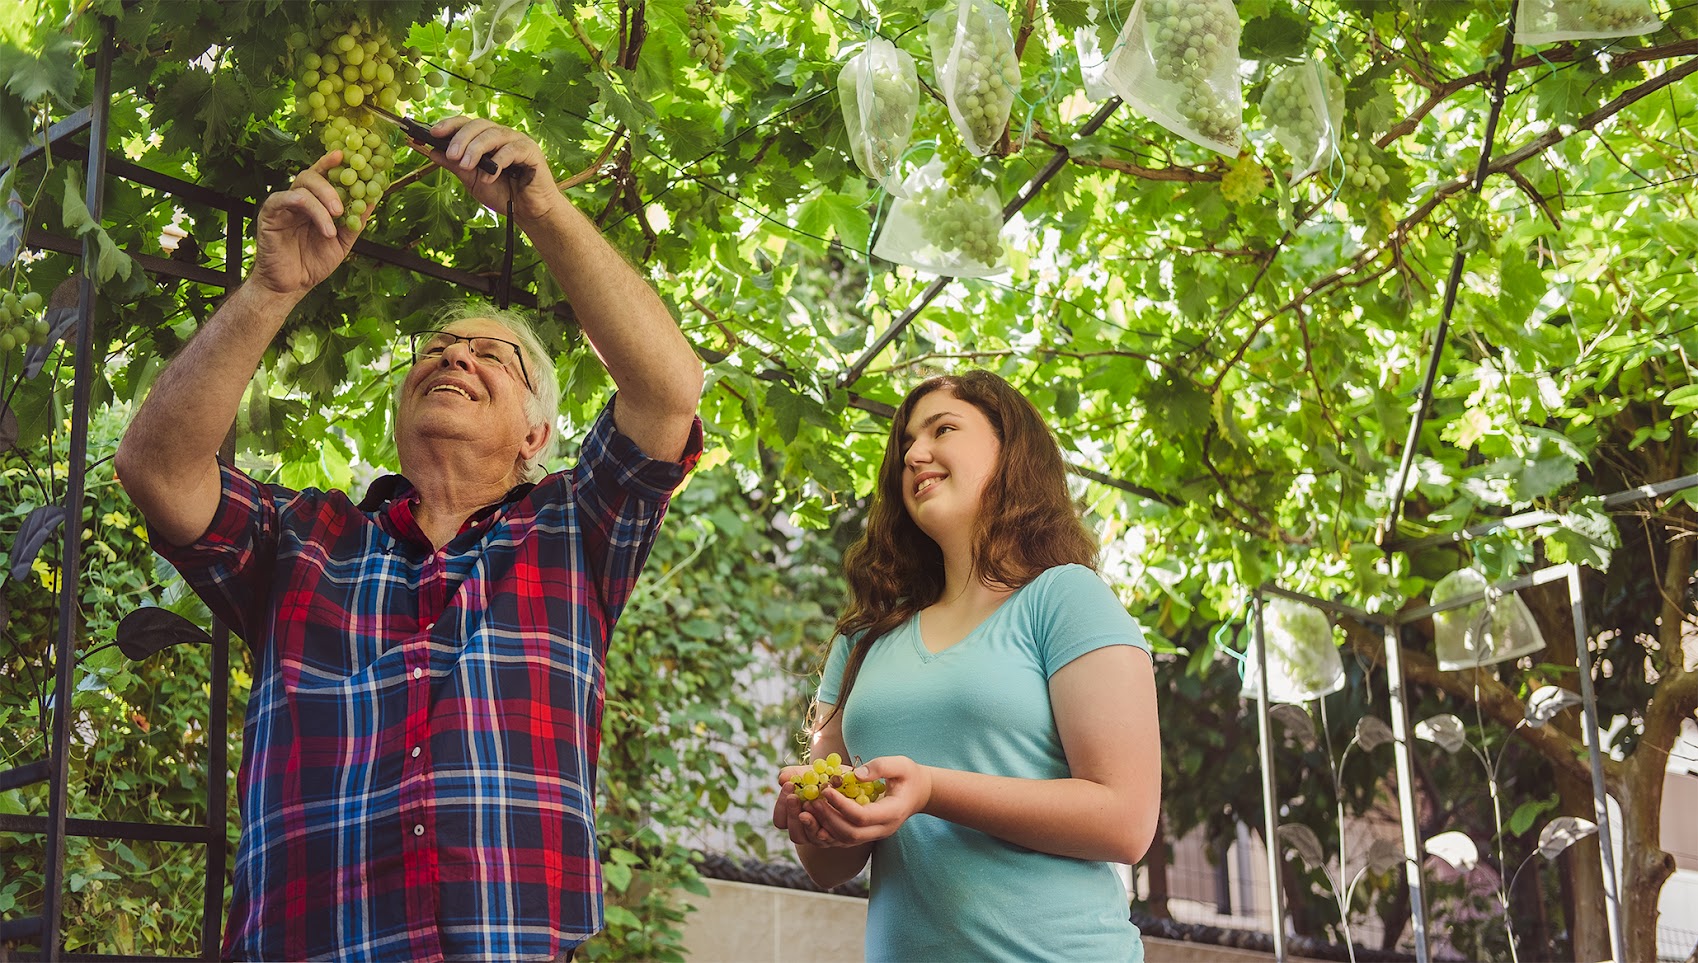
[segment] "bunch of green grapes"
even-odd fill
[[[1002,230],[1003,222],[999,208],[979,202],[978,192],[971,187],[952,186],[946,183],[920,193],[915,199],[922,213],[921,231],[923,239],[943,253],[957,252],[976,263],[989,266],[999,264],[1003,254]]]
[[[1214,140],[1233,141],[1240,120],[1209,86],[1209,79],[1232,58],[1236,58],[1238,27],[1235,9],[1230,2],[1199,2],[1195,0],[1148,0],[1144,37],[1158,77],[1179,89],[1178,112],[1195,131]]]
[[[1658,15],[1649,0],[1562,0],[1539,10],[1532,28],[1537,32],[1571,31],[1593,33],[1602,37],[1634,32],[1659,20]]]
[[[8,291],[0,299],[0,353],[8,353],[20,346],[46,344],[50,331],[47,319],[40,313],[44,302],[41,295],[32,291],[21,295]]]
[[[1382,163],[1377,160],[1369,147],[1358,141],[1350,140],[1341,144],[1341,153],[1345,168],[1344,183],[1359,191],[1376,194],[1384,190],[1390,183],[1389,175]]]
[[[362,108],[369,104],[396,111],[401,101],[420,97],[425,92],[416,49],[394,47],[384,26],[357,18],[320,24],[317,46],[300,54],[308,35],[298,31],[289,38],[291,50],[298,53],[297,114],[319,125],[319,135],[325,151],[343,150],[342,162],[327,175],[343,203],[345,225],[357,230],[362,213],[377,203],[394,163],[387,125]]]
[[[895,169],[911,138],[917,107],[918,83],[912,57],[886,44],[881,48],[869,47],[850,61],[839,74],[839,92],[853,156],[862,171],[875,178],[883,178]]]
[[[1269,127],[1284,131],[1301,143],[1313,145],[1318,143],[1327,123],[1324,113],[1325,105],[1316,103],[1305,81],[1308,67],[1302,66],[1280,71],[1270,80],[1260,106]]]
[[[723,72],[725,65],[724,46],[717,20],[718,14],[714,0],[694,0],[686,6],[687,20],[687,35],[691,54],[713,73]]]
[[[1269,183],[1268,172],[1248,154],[1244,153],[1239,156],[1221,179],[1221,189],[1224,199],[1236,205],[1245,205],[1258,199]]]
[[[837,789],[850,799],[862,805],[877,801],[883,796],[887,788],[883,779],[860,783],[855,774],[853,767],[844,765],[840,755],[834,752],[822,760],[815,759],[810,767],[791,780],[791,785],[803,801],[813,801],[828,787]]]
[[[984,4],[969,3],[961,36],[956,36],[961,17],[958,8],[952,5],[934,14],[928,21],[928,34],[935,65],[949,63],[952,47],[959,42],[955,57],[956,73],[943,92],[960,116],[972,143],[986,148],[1000,136],[1021,83],[1021,73],[1006,20],[993,24]]]

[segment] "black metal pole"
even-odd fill
[[[44,869],[44,908],[41,935],[43,958],[54,963],[60,959],[66,811],[69,779],[68,760],[76,644],[75,632],[80,571],[80,546],[86,485],[88,419],[92,387],[92,351],[95,301],[96,239],[92,234],[85,237],[79,279],[79,314],[75,352],[73,401],[61,571],[58,628],[55,646],[55,683],[48,829]],[[97,54],[91,112],[89,163],[86,170],[85,195],[90,217],[98,224],[102,218],[115,25],[111,18],[103,18]]]

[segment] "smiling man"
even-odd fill
[[[396,442],[402,474],[379,479],[357,505],[346,494],[260,484],[215,457],[253,372],[294,306],[340,265],[356,239],[324,174],[340,160],[332,151],[261,206],[253,270],[162,375],[126,433],[116,459],[121,482],[148,519],[154,545],[251,648],[254,671],[239,784],[243,821],[223,956],[240,959],[564,959],[602,926],[602,891],[593,815],[607,640],[646,559],[671,494],[701,453],[701,366],[656,294],[560,193],[535,142],[489,121],[454,118],[433,129],[452,140],[430,158],[453,172],[482,204],[512,214],[558,281],[619,390],[584,437],[576,467],[548,474],[560,392],[549,352],[522,317],[478,308],[453,311],[411,342],[411,365],[397,391]],[[529,177],[482,173],[474,165],[484,155]]]

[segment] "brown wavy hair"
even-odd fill
[[[942,550],[910,517],[903,500],[904,437],[917,402],[935,391],[946,390],[979,409],[988,419],[1000,443],[999,465],[986,481],[971,540],[974,574],[987,584],[1017,590],[1051,567],[1072,563],[1097,568],[1097,542],[1083,523],[1067,489],[1067,470],[1057,442],[1036,408],[1006,380],[988,371],[974,370],[928,379],[911,390],[894,415],[863,536],[846,551],[843,564],[852,595],[836,626],[836,632],[854,641],[835,706],[844,706],[866,655],[876,640],[937,601],[945,583]],[[830,716],[811,724],[816,731]]]

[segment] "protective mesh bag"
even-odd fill
[[[1207,148],[1236,158],[1241,141],[1242,96],[1238,75],[1240,22],[1232,0],[1139,0],[1117,39],[1109,64],[1106,81],[1120,97],[1165,128]]]
[[[1459,608],[1436,613],[1434,617],[1436,656],[1440,670],[1449,671],[1487,665],[1520,657],[1544,649],[1545,641],[1530,611],[1517,594],[1494,601],[1484,600]],[[1433,588],[1429,599],[1435,605],[1486,589],[1488,582],[1482,574],[1472,569],[1462,569],[1445,576]]]
[[[1271,598],[1263,606],[1263,628],[1267,645],[1268,697],[1271,702],[1306,702],[1342,689],[1345,680],[1342,662],[1334,642],[1331,622],[1318,608],[1283,598]],[[1253,635],[1245,663],[1242,692],[1245,698],[1259,698],[1259,667]]]
[[[928,36],[938,82],[952,119],[972,155],[983,156],[996,144],[1006,126],[1021,79],[1008,17],[1002,8],[990,0],[962,0],[935,13],[928,21]]]
[[[1576,40],[1611,38],[1641,35],[1657,31],[1663,25],[1650,0],[1525,0],[1517,15],[1515,42],[1530,45]]]
[[[1333,73],[1314,61],[1282,69],[1270,79],[1259,106],[1265,120],[1275,139],[1294,160],[1289,181],[1295,183],[1326,166],[1339,146],[1342,131],[1344,90],[1342,83]]]
[[[1000,233],[1003,223],[998,199],[989,182],[964,189],[953,188],[946,181],[942,162],[935,158],[905,178],[902,194],[893,204],[872,251],[875,256],[937,274],[958,277],[989,277],[1006,272],[1005,246]]]
[[[917,110],[919,87],[914,61],[911,56],[883,38],[875,38],[846,63],[839,76],[840,99],[852,154],[859,168],[893,193],[899,193],[901,186],[898,165],[911,137]]]
[[[1082,86],[1086,97],[1092,101],[1102,101],[1115,94],[1107,82],[1108,56],[1101,48],[1097,28],[1093,23],[1079,27],[1075,32],[1075,49],[1080,66]]]
[[[479,61],[496,48],[510,43],[528,8],[529,0],[487,0],[473,12],[470,18],[472,37],[471,60]]]

